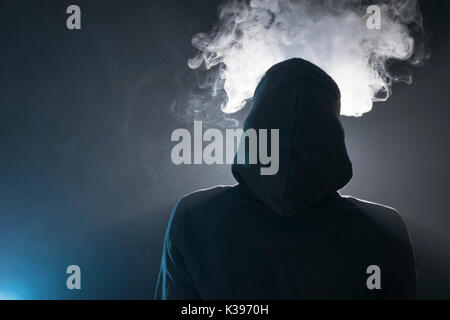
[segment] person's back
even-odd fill
[[[279,170],[276,175],[260,175],[261,164],[234,164],[232,169],[238,185],[231,187],[218,187],[194,193],[183,198],[174,209],[166,235],[163,258],[156,294],[157,299],[412,299],[416,297],[414,256],[404,223],[395,210],[352,198],[342,197],[336,192],[350,181],[352,174],[351,164],[346,151],[343,131],[339,121],[339,91],[332,79],[317,67],[301,59],[292,59],[272,67],[261,81],[255,93],[254,102],[244,129],[280,129]],[[379,284],[374,287],[369,278],[373,272],[379,273]]]

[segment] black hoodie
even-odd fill
[[[160,299],[415,299],[416,291],[414,257],[406,228],[398,213],[393,209],[347,197],[342,197],[336,192],[349,182],[352,176],[352,167],[346,151],[343,130],[339,120],[340,108],[340,92],[334,81],[318,67],[301,59],[291,59],[274,66],[266,73],[255,91],[252,108],[243,129],[279,129],[279,172],[274,175],[260,175],[261,164],[234,164],[231,171],[238,182],[236,186],[218,187],[193,193],[181,199],[173,211],[166,234],[160,273],[155,298]]]

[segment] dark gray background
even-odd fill
[[[234,182],[227,166],[174,166],[170,160],[170,134],[175,128],[188,126],[192,119],[178,115],[180,105],[192,80],[186,62],[195,52],[190,43],[191,36],[198,32],[210,30],[217,16],[217,1],[118,1],[114,0],[42,1],[1,0],[0,8],[0,297],[33,298],[152,298],[158,271],[164,232],[171,208],[179,197],[196,189]],[[414,69],[414,84],[394,86],[394,96],[386,103],[376,104],[372,112],[361,118],[344,118],[348,148],[353,160],[355,175],[345,193],[395,207],[401,212],[409,227],[417,255],[419,292],[422,298],[450,298],[450,221],[448,205],[449,187],[449,80],[449,1],[426,0],[421,3],[427,30],[433,31],[432,57],[425,67]],[[65,267],[76,263],[82,268],[82,291],[68,291],[65,286]],[[82,31],[67,31],[65,9],[74,2],[82,8]],[[221,120],[216,107],[206,113],[213,118]],[[244,111],[234,117],[242,119]]]

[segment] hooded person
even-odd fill
[[[344,134],[340,121],[340,92],[334,81],[318,67],[302,59],[291,59],[275,65],[266,72],[255,91],[252,108],[243,129],[279,129],[279,171],[273,175],[261,175],[262,164],[236,163],[232,165],[232,172],[238,184],[234,186],[222,186],[193,193],[180,200],[173,210],[166,233],[161,266],[155,297],[159,299],[410,299],[416,298],[416,274],[413,252],[406,228],[400,216],[394,209],[340,195],[337,191],[344,187],[352,178],[352,166],[345,147]]]

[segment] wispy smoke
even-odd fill
[[[258,82],[266,70],[276,63],[295,57],[303,58],[319,66],[332,76],[340,88],[342,97],[342,115],[359,116],[371,110],[374,101],[385,101],[391,95],[391,86],[394,81],[411,82],[410,74],[401,73],[393,76],[388,67],[393,60],[417,64],[424,60],[425,54],[414,38],[413,32],[422,29],[422,17],[416,0],[381,0],[369,3],[359,0],[252,0],[250,1],[231,1],[222,6],[219,12],[219,23],[210,33],[199,33],[193,37],[192,43],[199,51],[198,55],[187,62],[190,67],[196,69],[203,65],[215,75],[208,84],[212,97],[224,90],[226,95],[221,107],[224,112],[231,113],[239,111],[252,96]],[[369,29],[366,21],[373,15],[367,12],[368,5],[376,4],[381,10],[381,29]]]

